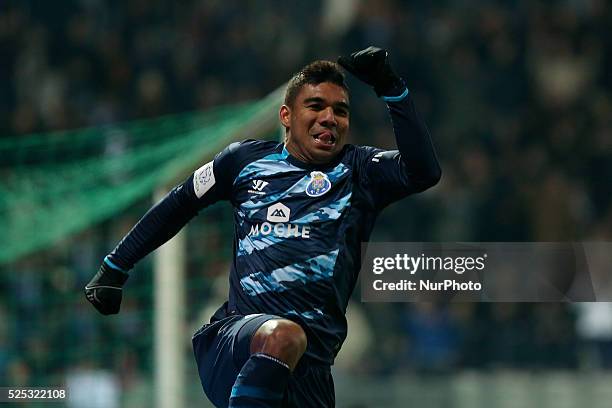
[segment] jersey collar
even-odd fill
[[[347,148],[348,144],[345,144],[342,149],[338,154],[331,162],[324,164],[315,164],[305,163],[290,154],[286,148],[285,144],[282,144],[282,155],[286,161],[295,166],[307,170],[319,170],[323,171],[330,170],[336,167],[340,162],[344,156]]]

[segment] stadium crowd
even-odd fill
[[[0,76],[0,138],[54,130],[78,128],[208,108],[220,104],[260,98],[287,80],[295,69],[314,59],[328,59],[373,43],[386,48],[409,87],[430,128],[444,169],[442,183],[430,192],[389,207],[376,228],[375,241],[600,241],[612,239],[612,40],[606,33],[612,23],[612,5],[602,0],[569,1],[361,1],[257,2],[197,1],[177,2],[132,0],[121,2],[77,0],[63,2],[9,1],[0,6]],[[142,208],[126,213],[124,220],[85,231],[65,245],[5,267],[0,282],[0,384],[42,384],[79,362],[79,369],[121,367],[120,380],[128,387],[150,368],[151,341],[150,290],[150,264],[143,261],[131,286],[145,289],[128,295],[121,314],[114,321],[100,319],[84,301],[70,304],[111,246]],[[464,367],[538,369],[612,368],[612,307],[608,304],[560,304],[485,303],[479,304],[361,304],[371,342],[365,349],[377,347],[378,353],[362,352],[352,365],[365,373],[392,374],[400,371],[447,372]],[[394,144],[384,105],[367,89],[352,79],[352,142],[391,148]],[[222,261],[207,269],[202,259],[190,262],[190,275],[226,276]],[[92,353],[110,342],[118,347],[112,357]],[[205,296],[190,293],[190,307],[201,307]]]

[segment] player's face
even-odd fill
[[[298,94],[292,107],[283,104],[280,110],[280,120],[287,130],[286,147],[290,154],[304,162],[315,164],[324,164],[332,160],[341,150],[345,143],[349,128],[349,113],[348,94],[344,88],[329,82],[324,82],[316,85],[308,84],[304,85]]]

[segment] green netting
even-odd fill
[[[184,114],[130,123],[73,131],[23,136],[0,140],[0,264],[8,263],[24,255],[43,248],[93,224],[113,216],[136,201],[151,194],[156,188],[178,181],[234,139],[258,137],[251,133],[271,116],[279,101],[277,92],[260,101],[217,108],[207,112]]]

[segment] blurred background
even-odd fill
[[[153,259],[149,256],[133,269],[120,315],[103,319],[85,300],[81,291],[104,257],[152,204],[155,191],[172,185],[208,159],[233,138],[278,137],[278,131],[262,127],[254,136],[253,120],[264,116],[273,122],[278,99],[263,99],[313,59],[331,59],[372,44],[388,48],[395,68],[404,77],[430,129],[444,172],[439,186],[386,208],[372,237],[378,241],[611,241],[612,237],[612,5],[604,0],[522,1],[384,1],[337,0],[237,2],[227,1],[80,0],[55,2],[23,0],[0,3],[0,247],[0,386],[69,386],[74,392],[68,407],[148,407],[156,405]],[[349,337],[334,368],[338,407],[544,407],[612,407],[612,305],[604,303],[363,304],[357,289],[349,309]],[[190,348],[191,335],[224,299],[232,247],[231,209],[226,202],[207,209],[185,229],[186,326],[182,332],[185,364],[184,387],[186,406],[209,406],[202,392]],[[390,148],[395,145],[385,107],[368,88],[351,78],[351,142]]]

